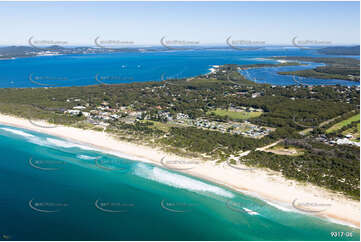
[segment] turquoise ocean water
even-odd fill
[[[290,209],[273,206],[263,201],[199,179],[153,165],[102,153],[90,147],[54,137],[22,129],[0,125],[0,151],[2,155],[0,165],[0,234],[10,240],[360,240],[360,234],[358,229],[338,224]],[[333,238],[330,232],[343,232],[349,236]]]

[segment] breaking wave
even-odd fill
[[[171,172],[160,168],[138,163],[135,167],[133,173],[138,176],[148,179],[174,187],[188,190],[199,193],[210,193],[229,198],[233,198],[234,196],[232,193],[222,188],[212,185],[206,183],[189,177]]]

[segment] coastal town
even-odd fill
[[[253,124],[246,120],[239,122],[229,121],[225,122],[213,121],[206,118],[207,117],[193,119],[189,117],[189,115],[182,113],[176,113],[173,118],[170,112],[162,111],[161,107],[157,105],[158,113],[152,115],[146,111],[135,111],[131,106],[115,108],[110,107],[108,102],[103,101],[100,105],[94,108],[91,108],[88,103],[75,106],[71,109],[64,110],[64,114],[74,116],[81,116],[85,118],[85,122],[99,127],[100,128],[105,128],[110,125],[110,121],[118,121],[133,125],[135,122],[148,121],[160,121],[171,126],[177,126],[194,127],[216,131],[224,133],[237,134],[253,138],[261,138],[267,135],[275,129],[272,128],[264,127]],[[230,107],[228,112],[239,113],[250,113],[259,112],[263,110],[243,107],[238,108]],[[78,98],[74,98],[72,99],[68,99],[67,102],[83,102]]]
[[[146,105],[140,105],[138,100],[128,105],[117,103],[111,103],[104,100],[96,105],[90,104],[87,100],[80,97],[73,97],[66,99],[66,107],[72,107],[60,110],[66,115],[81,118],[83,122],[99,128],[105,130],[108,126],[118,122],[133,125],[137,123],[152,122],[155,126],[168,128],[173,127],[193,127],[199,129],[214,131],[258,139],[264,138],[277,129],[266,125],[261,125],[253,120],[265,113],[265,109],[229,103],[226,107],[221,108],[207,104],[207,112],[197,117],[193,117],[185,112],[175,112],[171,110],[177,105],[177,100],[179,94],[174,93],[171,87],[176,87],[179,83],[165,81],[165,83],[150,87],[144,87],[139,90],[145,94],[156,95],[163,92],[168,93],[172,101],[166,104],[150,106]],[[229,91],[223,94],[223,98],[247,98],[257,100],[265,96],[265,90],[248,83],[241,85],[228,80],[228,74],[234,67],[238,72],[241,67],[224,65],[225,66],[213,66],[210,73],[198,77],[188,78],[183,83],[192,83],[201,81],[205,83],[224,78],[231,84]],[[273,92],[305,92],[306,89],[311,100],[317,100],[320,88],[327,88],[344,97],[343,103],[351,104],[353,92],[360,92],[360,86],[352,87],[350,86],[341,88],[336,86],[321,85],[316,87],[299,85],[289,86],[278,86],[272,85],[267,88]],[[316,135],[316,139],[320,142],[331,145],[340,145],[345,144],[349,145],[360,146],[359,134],[351,132],[344,132],[337,136],[329,137],[324,134]],[[290,102],[300,100],[304,97],[288,96]],[[311,126],[304,126],[298,122],[293,122],[299,126],[307,129]],[[271,94],[273,98],[277,94]]]
[[[222,122],[210,120],[206,118],[199,118],[193,119],[189,117],[189,115],[182,113],[176,113],[175,117],[172,116],[170,112],[164,111],[163,112],[159,106],[156,116],[157,117],[154,121],[154,115],[152,116],[146,111],[134,111],[132,107],[111,108],[108,102],[104,101],[94,109],[89,108],[89,104],[75,106],[71,109],[65,110],[64,114],[75,116],[83,116],[86,122],[99,128],[104,129],[111,124],[111,122],[117,121],[129,124],[134,124],[135,122],[150,121],[159,122],[159,120],[171,126],[178,126],[193,127],[221,132],[222,133],[238,134],[246,137],[259,138],[266,136],[276,129],[256,125],[246,120],[237,122],[231,121]],[[355,141],[358,135],[347,134],[342,137],[328,138],[324,135],[320,135],[317,140],[326,144],[351,145],[360,146],[360,141]],[[250,113],[260,111],[252,108],[246,110],[246,107],[240,107],[237,111],[233,108],[229,108],[229,111],[235,112],[246,112]],[[75,98],[74,101],[78,102],[82,100]]]

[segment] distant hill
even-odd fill
[[[27,46],[9,46],[7,47],[0,47],[0,54],[10,54],[8,53],[15,54],[21,54],[27,51],[33,51],[34,48]]]
[[[48,54],[63,54],[61,55],[70,54],[80,54],[101,53],[125,52],[153,51],[155,50],[149,48],[145,49],[137,48],[109,48],[89,47],[83,46],[85,47],[68,47],[66,48],[61,46],[55,45],[46,47],[24,46],[14,46],[0,47],[0,59],[13,58],[24,57],[28,57],[42,55],[46,52],[53,52]]]
[[[356,45],[358,46],[354,46],[348,47],[344,46],[328,47],[317,50],[321,53],[331,55],[360,55],[360,45]]]

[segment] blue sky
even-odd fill
[[[95,37],[99,36],[105,40],[111,40],[132,41],[136,44],[158,44],[161,37],[165,36],[170,40],[198,41],[202,44],[223,44],[229,35],[236,40],[264,41],[268,44],[290,44],[293,37],[297,35],[299,40],[330,41],[334,44],[357,44],[360,40],[360,7],[359,2],[34,2],[0,2],[0,45],[17,44],[27,44],[27,39],[31,36],[39,40],[67,41],[71,45],[92,44]]]

